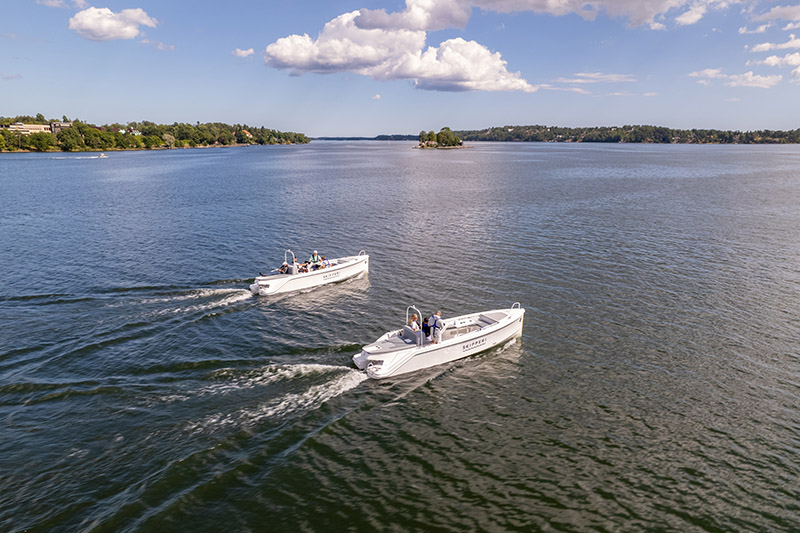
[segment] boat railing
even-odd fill
[[[364,251],[362,248],[362,251],[361,249],[357,255],[357,257],[359,256],[366,255],[365,249]]]
[[[512,309],[517,308],[517,309],[521,308],[521,306],[520,302],[514,302],[511,307]]]
[[[296,259],[295,255],[292,250],[288,249],[285,251],[284,258],[285,262],[290,265],[295,263]],[[290,253],[292,259],[291,263],[288,259]]]

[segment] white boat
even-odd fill
[[[96,157],[101,158],[108,158],[108,155],[104,153],[101,153]]]
[[[369,257],[363,249],[355,256],[350,256],[326,260],[321,268],[303,273],[292,250],[286,250],[284,258],[287,269],[287,273],[277,273],[266,275],[259,275],[250,286],[251,292],[255,295],[271,295],[312,288],[326,284],[342,281],[359,275],[368,272],[369,264]]]
[[[515,302],[511,308],[480,312],[439,321],[440,326],[437,330],[437,342],[427,340],[420,330],[415,332],[408,324],[401,329],[388,332],[372,343],[363,347],[361,352],[352,358],[357,368],[365,370],[369,378],[379,379],[406,373],[449,362],[490,349],[522,334],[523,319],[525,310],[521,308],[519,302]],[[406,325],[410,314],[413,309],[419,317],[423,316],[415,306],[408,306],[406,313]]]

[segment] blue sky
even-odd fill
[[[303,132],[312,136],[412,133],[449,126],[454,129],[478,129],[492,126],[534,124],[573,126],[648,124],[677,128],[758,129],[794,129],[800,127],[800,14],[800,3],[739,0],[554,0],[236,1],[227,3],[190,0],[4,0],[0,5],[0,115],[37,114],[60,118],[64,114],[97,124],[149,120],[161,123],[222,121]]]

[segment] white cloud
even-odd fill
[[[697,23],[705,14],[707,9],[705,5],[697,4],[681,15],[675,18],[676,23],[680,25],[691,25]]]
[[[692,77],[702,78],[697,82],[708,87],[711,83],[711,79],[724,79],[726,85],[734,87],[744,87],[771,88],[782,80],[782,75],[768,76],[755,75],[751,70],[743,74],[731,75],[724,74],[720,69],[705,69],[703,70],[690,73],[689,76]]]
[[[437,47],[428,47],[425,51],[407,52],[397,64],[385,69],[381,68],[371,74],[376,79],[413,79],[417,87],[422,89],[452,91],[513,91],[534,92],[539,89],[531,85],[517,73],[509,73],[506,68],[506,61],[502,60],[500,53],[492,53],[485,47],[474,41],[466,41],[460,38],[446,40]]]
[[[79,9],[83,9],[88,8],[89,4],[87,0],[73,0],[73,4]]]
[[[794,52],[796,53],[786,55],[781,57],[773,55],[759,61],[748,61],[747,64],[762,65],[766,65],[776,67],[785,67],[800,66],[800,52]]]
[[[475,9],[505,13],[516,12],[532,12],[558,16],[572,14],[591,20],[601,13],[613,18],[625,18],[634,26],[646,24],[653,30],[665,30],[667,20],[673,20],[680,25],[695,24],[712,9],[724,9],[748,0],[405,0],[404,9],[390,13],[383,9],[364,9],[343,14],[328,22],[316,38],[303,34],[289,35],[267,45],[265,49],[265,64],[276,68],[289,70],[292,76],[307,73],[355,72],[379,80],[410,79],[418,88],[442,90],[536,91],[539,87],[530,84],[517,72],[509,72],[501,55],[474,41],[451,39],[426,48],[427,32],[451,28],[465,28]],[[557,81],[571,84],[635,82],[631,75],[605,75],[595,80],[590,73]]]
[[[519,90],[533,93],[536,89],[517,74],[506,71],[506,63],[498,53],[493,53],[478,43],[457,38],[446,41],[435,47],[424,49],[426,33],[420,30],[398,29],[363,29],[354,22],[362,14],[358,11],[344,14],[327,23],[315,41],[307,35],[293,35],[279,39],[265,48],[265,62],[273,67],[290,70],[295,76],[307,72],[323,73],[349,71],[380,80],[410,79],[420,89],[455,91],[468,90],[509,91]]]
[[[354,20],[360,13],[356,11],[341,15],[327,23],[316,40],[312,40],[308,35],[292,35],[279,39],[266,47],[266,61],[269,65],[283,69],[291,69],[295,75],[308,71],[320,73],[342,71],[361,71],[378,67],[385,63],[395,61],[408,51],[422,49],[425,43],[425,31],[362,29],[355,25]]]
[[[148,16],[146,12],[140,8],[123,10],[119,13],[114,13],[108,8],[100,8],[91,7],[79,12],[69,20],[69,28],[86,38],[95,41],[102,41],[118,39],[133,39],[140,34],[139,25],[155,27],[159,21]]]
[[[734,87],[739,86],[746,87],[767,88],[771,88],[782,80],[782,75],[767,76],[755,75],[751,70],[743,74],[729,76],[726,85]]]
[[[377,94],[373,96],[370,98],[373,100],[379,100],[381,99],[381,95],[379,94]]]
[[[361,9],[355,22],[358,27],[364,29],[376,29],[395,30],[400,29],[432,31],[450,28],[464,28],[471,15],[471,8],[468,2],[460,0],[406,0],[406,8],[403,12],[389,14],[383,9],[377,10]]]
[[[376,10],[362,9],[356,24],[363,29],[405,29],[431,31],[449,28],[464,28],[471,16],[472,8],[505,13],[516,12],[531,12],[559,16],[574,14],[592,21],[601,12],[613,18],[627,18],[633,26],[650,24],[652,29],[665,29],[664,23],[654,22],[655,17],[666,16],[669,12],[690,6],[688,10],[675,19],[681,25],[694,24],[710,9],[724,9],[745,0],[406,0],[405,10],[388,14],[384,9]]]
[[[703,70],[690,73],[689,76],[694,77],[707,78],[711,79],[722,78],[726,77],[726,75],[722,73],[721,69],[715,68],[717,69],[708,68]]]
[[[581,87],[559,87],[548,84],[542,84],[538,86],[538,88],[544,90],[560,91],[567,92],[574,92],[580,94],[587,95],[591,94],[591,92]]]
[[[576,0],[469,0],[470,5],[486,10],[503,12],[522,11],[530,11],[558,16],[570,14],[576,14],[588,20],[594,19],[601,11],[613,18],[627,18],[633,26],[652,23],[657,16],[665,15],[672,10],[679,9],[691,4],[689,12],[683,14],[684,21],[697,16],[695,22],[704,14],[707,9],[723,9],[732,4],[738,3],[742,0]]]
[[[163,51],[175,51],[175,45],[168,45],[162,42],[158,41],[154,41],[147,39],[142,39],[142,44],[147,44],[153,46],[156,50]]]
[[[22,76],[19,74],[10,74],[4,75],[0,72],[0,79],[7,81],[19,79],[22,79]]]
[[[652,97],[659,96],[659,93],[657,92],[646,92],[648,93],[644,93],[643,96],[648,97]]]
[[[254,48],[244,49],[237,48],[231,52],[234,57],[242,58],[246,58],[251,55],[254,54]]]
[[[785,20],[796,21],[800,20],[800,5],[793,6],[775,6],[766,13],[755,17],[755,20],[759,21],[770,20]]]
[[[636,80],[634,76],[629,74],[606,74],[599,72],[595,72],[591,73],[576,73],[574,78],[559,78],[553,81],[561,83],[586,84],[589,83],[608,83],[631,82],[635,82]]]
[[[762,43],[758,44],[751,49],[751,52],[763,52],[772,50],[776,50],[796,48],[800,48],[800,39],[796,38],[794,34],[791,34],[788,41],[784,43]]]
[[[783,27],[782,30],[784,31],[788,31],[796,29],[800,29],[800,22],[793,22],[795,23],[790,23]]]
[[[765,24],[750,30],[746,27],[739,28],[738,33],[741,34],[757,34],[764,33],[772,24]]]

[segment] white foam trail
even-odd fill
[[[152,298],[141,300],[140,303],[145,304],[173,303],[177,302],[188,301],[225,296],[220,299],[215,301],[180,307],[163,309],[156,312],[155,315],[176,314],[181,313],[212,310],[221,307],[225,307],[253,297],[251,291],[247,289],[200,289],[184,294],[160,298]]]
[[[499,349],[498,353],[502,353],[503,352],[507,349],[517,343],[517,337],[513,338]]]
[[[226,394],[230,392],[264,386],[279,381],[292,379],[308,374],[342,370],[344,367],[338,366],[315,364],[297,364],[293,365],[271,365],[256,372],[251,372],[247,375],[233,379],[229,382],[212,385],[201,390],[199,394]],[[225,377],[231,373],[233,369],[222,369],[213,373],[212,377]]]
[[[207,428],[216,429],[228,426],[242,426],[255,424],[263,420],[315,409],[331,399],[354,388],[367,379],[365,373],[352,369],[323,365],[289,365],[284,376],[293,375],[297,376],[325,369],[345,370],[344,373],[325,383],[313,386],[304,392],[298,393],[290,393],[274,399],[254,408],[246,408],[230,413],[211,415],[200,421],[188,424],[187,428],[191,431],[200,431]]]

